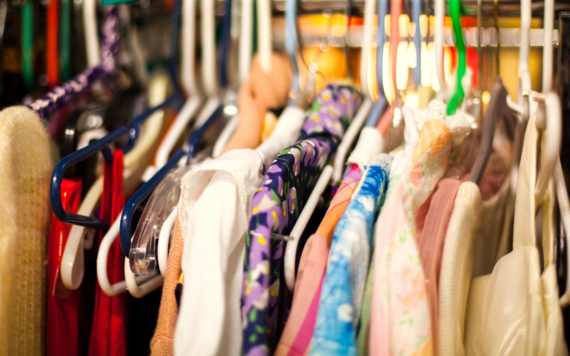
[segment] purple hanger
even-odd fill
[[[115,5],[104,6],[104,12],[105,16],[102,31],[101,64],[95,67],[89,68],[71,80],[55,88],[49,92],[43,97],[26,106],[35,111],[43,120],[48,117],[63,107],[83,93],[86,89],[90,87],[97,81],[103,78],[114,78],[116,74],[116,57],[119,45],[119,23],[118,10]],[[117,84],[115,80],[106,80],[106,86],[109,82],[109,89],[114,93],[117,89]]]

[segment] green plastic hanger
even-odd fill
[[[453,115],[457,110],[464,100],[465,94],[462,85],[462,79],[466,71],[466,47],[463,39],[460,15],[461,17],[461,0],[449,0],[449,12],[451,16],[455,41],[458,52],[458,65],[456,75],[456,84],[455,91],[448,103],[446,115]]]
[[[60,73],[61,73],[63,82],[68,82],[71,78],[70,50],[71,34],[71,4],[72,0],[61,0],[60,13],[60,46],[59,50],[60,68]]]
[[[33,27],[34,23],[34,5],[32,0],[26,0],[21,7],[22,24],[21,31],[21,38],[22,70],[23,79],[27,88],[30,89],[34,87],[33,49],[34,29]]]

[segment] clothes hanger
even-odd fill
[[[125,187],[128,192],[139,181],[144,169],[150,160],[149,154],[161,131],[164,115],[163,110],[157,110],[150,114],[151,110],[147,110],[141,116],[150,115],[144,124],[143,132],[131,151],[125,155]],[[93,231],[87,231],[87,239],[84,240],[85,226],[74,225],[71,229],[62,259],[61,274],[64,285],[69,289],[76,289],[80,286],[83,276],[84,265],[83,260],[83,249],[91,247],[94,235]],[[78,214],[88,218],[92,214],[101,196],[103,183],[102,179],[98,179],[88,192],[81,205]],[[164,102],[168,81],[166,77],[156,79],[151,86],[151,105],[157,105],[152,100]],[[46,105],[43,109],[43,113],[55,110],[53,106]],[[60,179],[61,173],[54,172],[55,176],[52,185]],[[57,205],[58,195],[55,191],[52,203]],[[87,72],[94,73],[101,72],[96,69],[88,68]],[[115,132],[121,136],[128,130],[123,127],[124,132]],[[83,149],[88,152],[94,149],[89,146]],[[130,131],[136,131],[136,124]],[[71,90],[77,86],[70,86]],[[61,101],[55,103],[61,105]],[[133,137],[138,138],[137,133]],[[104,29],[109,27],[104,25]]]
[[[101,59],[99,43],[96,13],[96,9],[97,5],[96,0],[83,0],[83,21],[87,60],[88,67],[96,67],[101,63]]]
[[[540,171],[538,175],[535,190],[535,197],[536,201],[541,201],[545,193],[560,151],[561,139],[561,119],[557,117],[559,112],[555,109],[547,113],[546,108],[559,106],[558,98],[554,94],[550,95],[552,86],[553,46],[552,38],[554,15],[554,0],[545,0],[544,15],[544,35],[542,88],[544,95],[533,95],[533,99],[539,103],[536,123],[538,127],[542,129],[546,126],[545,137],[544,153]],[[552,103],[548,107],[549,99]]]
[[[493,149],[493,141],[497,124],[500,118],[504,118],[506,132],[509,138],[513,140],[515,136],[515,132],[517,121],[507,103],[507,99],[508,93],[501,80],[499,64],[500,62],[500,43],[495,52],[495,62],[497,74],[495,81],[490,90],[491,97],[484,115],[480,146],[469,176],[469,181],[479,185],[483,176],[484,172]],[[461,33],[459,16],[460,4],[450,2],[450,12],[452,15],[455,36]],[[448,104],[448,116],[453,111],[453,107],[461,100],[462,93],[456,91]],[[498,4],[495,0],[494,5],[495,10],[494,21],[496,30],[499,34],[498,21]],[[460,58],[458,68],[458,75],[457,88],[461,87],[461,83],[459,77],[459,67],[463,65]],[[461,56],[461,51],[465,52],[465,46],[462,41],[455,42],[463,46],[463,50],[459,49],[459,56]],[[463,53],[463,58],[465,57],[465,53]],[[481,5],[479,1],[478,6]]]
[[[497,77],[490,91],[491,97],[484,115],[480,147],[469,176],[469,181],[473,182],[478,185],[482,178],[493,148],[493,142],[496,126],[500,118],[504,118],[507,134],[512,139],[515,135],[515,131],[516,119],[509,108],[506,103],[507,92],[502,83],[501,79]]]
[[[456,48],[458,52],[458,64],[456,74],[456,82],[455,91],[448,102],[447,109],[447,115],[450,116],[454,114],[463,102],[465,95],[462,83],[462,80],[466,71],[466,49],[463,37],[461,22],[461,0],[449,0],[449,11],[452,22]]]
[[[181,60],[182,66],[182,82],[189,95],[189,99],[185,102],[171,127],[163,140],[157,150],[156,157],[156,166],[161,167],[165,165],[169,156],[179,139],[184,130],[196,116],[195,115],[198,110],[203,103],[204,99],[199,90],[195,76],[196,27],[196,0],[184,0],[182,4],[182,56]],[[174,38],[178,35],[173,31],[171,37]],[[175,6],[179,6],[175,0]],[[176,49],[173,46],[172,50]]]
[[[378,7],[377,12],[378,14],[377,19],[377,32],[376,41],[377,45],[376,56],[376,85],[378,92],[378,97],[374,105],[366,122],[365,127],[361,133],[362,136],[366,131],[370,131],[366,127],[373,127],[375,128],[388,107],[388,102],[384,90],[382,82],[383,78],[383,53],[385,42],[385,19],[387,11],[387,7],[388,3],[387,0],[379,0],[377,6]],[[361,145],[367,145],[369,141],[361,143],[361,139],[360,138],[355,149]]]
[[[417,88],[421,83],[421,48],[422,36],[420,30],[420,20],[422,4],[422,0],[412,0],[412,20],[415,25],[415,29],[413,35],[413,42],[415,47],[416,55],[416,65],[413,69],[413,74],[414,84]]]
[[[154,290],[162,284],[163,279],[162,275],[146,280],[143,285],[138,285],[133,271],[140,272],[142,267],[148,273],[154,270],[156,263],[148,264],[156,261],[156,253],[154,236],[143,236],[135,234],[131,240],[131,226],[133,214],[142,201],[152,193],[160,182],[165,178],[169,171],[177,165],[181,158],[185,151],[180,151],[172,157],[162,169],[133,195],[126,204],[120,218],[120,231],[121,245],[123,252],[129,261],[125,263],[125,273],[127,286],[132,296],[141,297]],[[223,108],[218,104],[215,110],[205,122],[198,121],[196,125],[198,129],[191,135],[187,151],[188,162],[194,157],[200,140],[220,115]],[[213,32],[214,13],[213,4],[210,0],[210,3],[201,5],[204,12],[203,17],[212,16],[212,25],[210,30]],[[108,251],[100,251],[101,257],[100,263],[106,265],[106,258]],[[215,50],[214,36],[209,36],[203,32],[206,41],[210,39],[212,43],[210,47]],[[104,239],[114,240],[116,235],[106,234]],[[225,41],[224,47],[229,46],[229,41]],[[139,223],[137,230],[142,227]],[[209,11],[206,7],[213,7]],[[168,245],[162,244],[162,246],[168,247]],[[141,231],[145,231],[143,226]],[[162,252],[163,257],[165,252]]]
[[[232,137],[239,123],[238,95],[239,87],[241,86],[240,79],[234,77],[231,84],[226,79],[224,84],[227,88],[224,94],[223,101],[224,108],[223,113],[229,117],[228,122],[220,134],[214,146],[213,157],[217,157],[223,153],[228,143]],[[238,11],[231,8],[238,6],[238,1],[230,1],[225,4],[227,9],[223,20],[224,26],[222,39],[226,38],[226,43],[222,42],[222,48],[227,48],[226,52],[228,52],[225,59],[221,62],[221,73],[225,73],[230,70],[234,72],[234,48],[239,39],[241,45],[242,40],[237,38],[237,24],[239,21]],[[270,19],[261,19],[265,16],[270,16],[270,5],[269,9],[259,13],[258,18],[258,30],[271,31]],[[260,47],[264,47],[265,52],[269,47],[269,58],[271,54],[271,36],[262,37],[259,33],[259,39]],[[251,53],[248,53],[247,58],[243,59],[249,65],[251,62]],[[239,73],[239,75],[249,76],[250,69],[247,67],[247,73]],[[251,43],[249,42],[245,44],[251,51]],[[239,55],[244,55],[241,47]],[[246,32],[250,33],[252,28],[248,28]],[[243,12],[246,6],[242,6]],[[261,44],[261,42],[270,42],[266,43]],[[231,58],[228,62],[227,57]],[[231,39],[231,43],[227,42]],[[238,60],[243,60],[239,57]],[[231,68],[228,67],[231,63]]]
[[[155,261],[156,255],[154,236],[143,240],[131,241],[131,228],[134,212],[138,207],[155,189],[158,185],[179,162],[186,156],[190,158],[195,156],[198,143],[200,139],[219,115],[221,111],[220,106],[209,119],[192,134],[187,151],[183,149],[178,150],[161,169],[128,200],[122,213],[115,223],[119,222],[118,228],[122,250],[126,257],[125,266],[125,281],[118,282],[110,286],[106,284],[105,289],[101,286],[105,293],[111,296],[123,292],[128,289],[132,296],[139,298],[151,292],[160,286],[164,277],[155,270],[149,275],[153,278],[136,278],[133,272],[141,267],[135,264],[142,263],[148,269],[148,262],[149,258]],[[106,266],[109,249],[117,236],[117,228],[105,235],[103,239],[106,243],[100,247],[97,260],[98,280],[108,281]],[[123,287],[122,282],[126,283],[127,288]]]
[[[61,270],[62,281],[67,289],[77,289],[81,284],[83,276],[84,266],[84,255],[83,250],[90,247],[93,243],[94,231],[90,230],[86,231],[85,226],[74,225],[71,229],[69,237],[62,257]],[[127,191],[133,188],[135,183],[139,181],[145,167],[141,167],[144,163],[149,161],[149,154],[160,133],[162,127],[164,114],[160,111],[153,114],[143,126],[144,130],[138,142],[130,152],[125,155],[125,188]],[[78,214],[87,217],[93,214],[95,207],[98,203],[103,189],[103,183],[102,179],[98,179],[90,189],[81,204]],[[75,153],[93,150],[93,147],[98,141]],[[124,132],[119,131],[117,136],[122,137],[126,132],[126,128],[121,128]],[[165,79],[162,84],[165,94],[166,84]],[[52,189],[54,182],[59,181],[58,176],[56,179],[52,179]],[[116,130],[109,135],[117,134]],[[54,199],[52,197],[52,207],[54,203]]]
[[[88,68],[71,80],[52,90],[40,99],[25,105],[37,113],[39,117],[45,119],[59,110],[69,103],[74,100],[90,88],[105,75],[114,72],[116,68],[116,62],[115,57],[118,50],[119,30],[118,12],[116,6],[108,6],[104,8],[105,18],[103,27],[102,25],[103,43],[103,50],[101,54],[104,59],[101,64]],[[23,44],[28,46],[31,52],[32,40],[32,36],[26,41],[27,35],[23,35]],[[32,21],[32,14],[23,10],[23,18]],[[23,60],[32,60],[31,53],[23,52]],[[33,86],[33,72],[31,72],[31,83]],[[30,27],[24,26],[25,29]]]
[[[328,170],[322,172],[308,200],[309,203],[304,207],[290,235],[292,238],[287,243],[285,248],[284,265],[284,271],[286,284],[289,291],[293,293],[295,284],[295,267],[298,243],[299,239],[307,224],[326,186],[336,183],[342,176],[347,154],[360,130],[364,124],[372,105],[372,101],[367,80],[370,50],[370,43],[372,39],[372,30],[375,0],[367,0],[365,3],[364,20],[363,45],[363,51],[368,52],[361,55],[360,81],[364,93],[365,99],[359,108],[337,149],[334,164],[331,175]],[[349,25],[351,9],[346,10],[347,24]],[[340,169],[339,176],[336,180],[335,175]],[[348,35],[348,26],[345,33]]]
[[[60,64],[58,68],[61,72],[61,77],[64,82],[70,81],[71,77],[71,22],[72,0],[62,0],[60,10],[60,21],[59,52]]]
[[[369,116],[373,103],[371,96],[368,80],[368,73],[372,38],[374,18],[374,9],[375,5],[374,0],[365,0],[365,6],[362,45],[362,51],[360,65],[360,79],[361,91],[364,95],[364,99],[346,131],[342,140],[337,149],[337,152],[334,159],[333,172],[331,179],[331,184],[333,184],[342,178],[348,154],[364,124]],[[350,21],[349,16],[346,21]],[[346,34],[348,36],[348,28]]]
[[[51,89],[59,84],[59,48],[58,38],[60,25],[59,20],[60,5],[58,0],[51,0],[47,6],[46,35],[46,63],[47,69],[46,71],[48,79],[48,85]]]
[[[437,82],[436,86],[439,87],[433,89],[437,89],[437,98],[444,101],[447,97],[447,91],[445,83],[443,80],[443,45],[444,27],[445,5],[444,0],[435,0],[435,7],[434,11],[435,19],[435,28],[434,37],[436,61]],[[432,78],[432,86],[434,86],[435,82]]]
[[[241,0],[241,13],[239,45],[238,72],[239,84],[240,86],[246,81],[249,75],[252,57],[253,15],[253,0]]]
[[[34,26],[34,4],[32,0],[25,0],[21,7],[22,29],[21,42],[22,40],[22,73],[25,84],[28,90],[32,89],[35,85],[33,58]]]

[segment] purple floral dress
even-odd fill
[[[271,238],[270,233],[288,235],[291,231],[324,167],[334,158],[334,154],[346,129],[362,100],[361,94],[352,86],[330,84],[314,98],[310,107],[297,144],[283,150],[270,166],[265,175],[261,186],[254,196],[252,203],[252,216],[250,221],[246,243],[242,300],[242,318],[244,327],[243,354],[249,356],[268,355],[274,348],[282,326],[277,328],[277,320],[286,321],[283,308],[279,308],[280,284],[284,246],[282,240]]]

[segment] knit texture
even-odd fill
[[[21,106],[7,108],[0,112],[0,198],[0,293],[0,355],[45,355],[46,293],[47,237],[49,233],[50,217],[49,184],[54,165],[48,136],[40,119],[31,109]]]
[[[155,333],[151,341],[151,356],[169,356],[174,355],[174,332],[178,314],[178,308],[175,296],[175,289],[179,279],[180,274],[182,270],[181,266],[184,241],[179,221],[177,220],[174,227],[174,232],[172,245],[170,249],[166,275],[164,282],[157,326]]]

